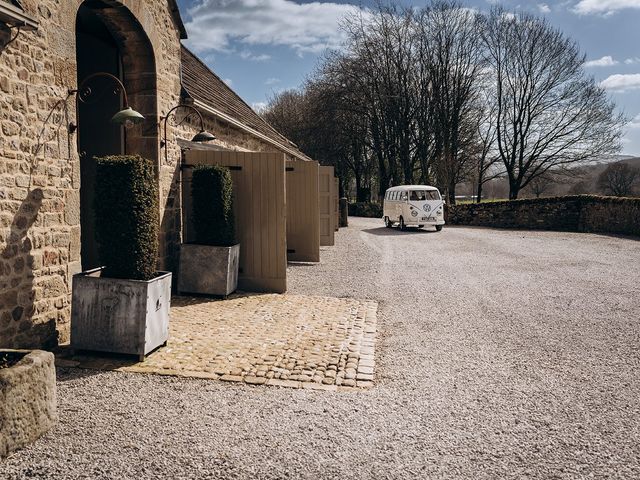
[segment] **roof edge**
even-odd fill
[[[169,8],[172,15],[174,21],[180,33],[180,39],[183,40],[188,38],[187,32],[176,0],[168,0],[169,4]]]
[[[282,151],[298,159],[306,161],[314,161],[303,152],[294,150],[252,128],[233,117],[217,110],[201,100],[195,99],[194,102],[194,106],[216,117],[221,120],[234,126],[272,145]]]

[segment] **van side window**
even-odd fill
[[[406,201],[408,197],[407,192],[402,192],[401,196],[401,200],[404,201]]]

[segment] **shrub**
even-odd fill
[[[158,190],[154,162],[139,156],[110,156],[96,159],[96,169],[97,181],[95,187],[94,209],[96,224],[96,237],[100,259],[105,266],[104,276],[109,277],[142,280],[149,280],[155,276],[158,251],[159,214],[158,201]]]
[[[207,165],[195,167],[192,178],[193,223],[195,231],[195,243],[200,244],[218,246],[230,246],[236,244],[235,223],[233,204],[233,185],[229,169],[224,167]]]
[[[354,203],[349,203],[348,210],[348,214],[351,216],[361,217],[378,218],[382,218],[383,212],[382,207],[380,204],[368,202],[358,202]]]

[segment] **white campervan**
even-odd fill
[[[441,231],[445,223],[444,218],[444,202],[437,187],[422,185],[407,185],[389,188],[385,194],[383,209],[383,218],[386,227],[390,228],[397,224],[403,230],[410,225],[420,228],[426,226],[435,226],[437,231]]]

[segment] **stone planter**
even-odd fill
[[[180,251],[180,264],[178,282],[178,292],[183,293],[189,293],[215,295],[225,297],[237,289],[239,264],[240,244],[229,247],[223,247],[195,244],[182,244]]]
[[[148,281],[108,278],[101,276],[102,267],[74,275],[72,290],[71,345],[74,350],[88,350],[135,355],[142,361],[145,355],[167,342],[169,333],[169,312],[171,296],[171,272],[158,272],[158,276]]]
[[[56,379],[53,353],[36,350],[32,351],[18,350],[0,350],[0,458],[33,442],[52,427],[57,422],[56,391]]]

